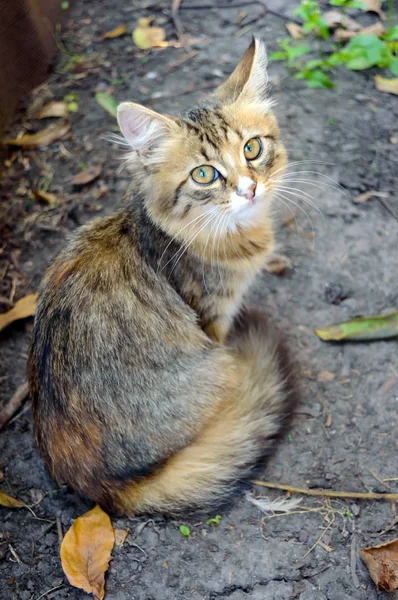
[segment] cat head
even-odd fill
[[[263,43],[254,39],[229,78],[201,105],[192,109],[183,117],[165,116],[137,104],[125,102],[118,106],[118,121],[121,131],[132,150],[127,159],[150,215],[156,223],[170,234],[184,236],[184,226],[191,234],[194,230],[198,232],[198,239],[207,239],[212,228],[220,235],[224,232],[256,226],[261,220],[268,219],[273,185],[272,174],[282,171],[286,163],[286,152],[279,138],[279,130],[267,92],[266,51]]]

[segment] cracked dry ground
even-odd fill
[[[281,130],[292,160],[315,160],[300,169],[320,171],[341,184],[347,193],[323,184],[329,180],[309,174],[319,187],[303,185],[323,214],[302,203],[314,228],[314,239],[306,216],[294,207],[301,236],[296,233],[294,221],[279,229],[279,249],[289,257],[295,267],[283,277],[261,276],[251,296],[283,329],[299,362],[302,402],[291,431],[268,466],[266,480],[306,487],[322,487],[336,490],[387,491],[382,479],[397,478],[397,342],[337,345],[323,344],[313,333],[313,328],[353,316],[397,308],[397,222],[376,198],[357,206],[351,199],[366,190],[386,191],[391,205],[397,202],[396,175],[397,167],[398,104],[396,98],[375,91],[372,74],[340,72],[336,91],[314,91],[287,77],[283,67],[275,63],[269,67]],[[135,51],[130,36],[99,42],[100,34],[124,22],[132,25],[138,17],[152,14],[163,18],[162,2],[132,3],[119,0],[103,2],[78,1],[62,37],[72,54],[88,57],[82,72],[55,70],[41,94],[61,99],[70,92],[80,96],[68,138],[43,150],[20,152],[3,177],[2,228],[6,246],[0,259],[7,267],[0,294],[8,295],[13,277],[17,279],[16,298],[36,289],[46,265],[62,246],[69,232],[96,215],[112,212],[118,205],[128,180],[126,173],[117,174],[121,150],[101,137],[114,128],[114,121],[95,101],[94,92],[111,88],[116,99],[146,102],[163,111],[184,110],[203,95],[204,89],[232,71],[253,33],[264,38],[273,52],[277,38],[285,35],[283,20],[261,14],[244,36],[236,20],[242,9],[213,11],[180,11],[187,31],[199,41],[189,49],[168,48],[146,53]],[[243,496],[222,512],[218,527],[204,524],[210,515],[187,515],[181,522],[161,518],[113,519],[114,526],[131,530],[124,546],[116,548],[107,579],[106,600],[209,600],[213,599],[248,600],[359,600],[380,598],[358,556],[359,548],[396,537],[396,529],[379,536],[394,517],[390,503],[303,500],[302,505],[317,510],[267,519]],[[66,488],[59,489],[46,473],[33,443],[31,410],[26,409],[0,433],[1,489],[30,503],[47,493],[35,508],[37,519],[25,510],[1,510],[0,569],[1,599],[36,600],[49,589],[46,598],[81,600],[86,594],[67,585],[60,566],[56,517],[65,532],[73,520],[91,506]],[[6,401],[25,377],[26,357],[32,322],[21,322],[3,331],[0,340],[0,401]],[[51,190],[61,201],[59,208],[49,209],[27,195],[45,171],[52,173]],[[102,165],[100,179],[78,192],[71,187],[70,178],[80,170],[79,163]],[[342,289],[347,298],[337,305],[328,303],[327,289]],[[273,2],[273,8],[291,14],[296,2]],[[283,493],[257,488],[253,491],[275,499]],[[177,527],[182,523],[190,527],[191,538],[184,538]],[[198,51],[180,67],[176,64],[185,52]],[[168,40],[174,34],[170,21],[166,21]],[[249,8],[249,18],[259,14],[258,6]],[[20,558],[18,563],[9,550],[9,543]],[[290,216],[281,205],[281,221]],[[390,481],[391,490],[398,491],[398,481]],[[19,131],[17,122],[10,133]]]

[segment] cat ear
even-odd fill
[[[265,44],[258,39],[253,38],[243,57],[229,78],[216,90],[215,94],[218,100],[227,103],[234,102],[241,96],[246,99],[261,100],[265,99],[268,80],[267,69],[267,56]]]
[[[133,150],[144,152],[159,145],[170,133],[173,122],[171,119],[135,103],[129,102],[123,102],[117,108],[117,118],[120,129],[123,135]]]

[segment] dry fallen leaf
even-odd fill
[[[351,18],[335,10],[331,10],[322,14],[322,18],[330,28],[342,25],[345,29],[353,31],[358,31],[361,29],[361,25],[357,22]]]
[[[115,544],[118,546],[123,546],[123,545],[127,538],[129,534],[129,530],[127,529],[120,529],[116,528],[115,530],[114,528],[115,540]]]
[[[145,50],[154,47],[163,45],[165,38],[165,30],[160,27],[152,27],[151,24],[153,20],[152,16],[147,18],[140,18],[138,21],[138,26],[133,30],[132,37],[134,42],[138,48]]]
[[[347,41],[354,38],[359,35],[367,34],[371,34],[379,37],[387,31],[384,26],[381,22],[377,22],[369,26],[355,31],[351,31],[342,29],[337,29],[334,34],[333,38],[338,41]]]
[[[381,8],[382,0],[361,0],[362,7],[361,7],[363,11],[370,12],[374,12],[379,15],[380,18],[384,20],[386,19],[386,15],[385,14],[382,10]]]
[[[109,517],[97,504],[93,509],[77,518],[64,537],[61,546],[61,562],[65,574],[72,585],[92,594],[96,600],[103,600],[105,592],[105,573],[108,568],[111,557],[111,553],[115,543],[115,534]]]
[[[373,197],[387,198],[389,196],[388,194],[384,192],[380,192],[375,190],[371,190],[371,191],[366,192],[359,195],[352,199],[353,203],[358,204],[364,203]]]
[[[15,321],[29,317],[34,316],[35,312],[36,312],[38,293],[28,295],[17,301],[14,307],[10,310],[5,313],[0,314],[0,331],[4,329],[8,326]]]
[[[372,547],[365,548],[360,550],[360,557],[365,563],[369,571],[370,576],[377,586],[388,592],[398,589],[398,538],[389,542]]]
[[[58,199],[57,198],[54,194],[40,190],[32,190],[32,196],[36,199],[44,202],[50,205],[50,206],[54,206],[58,203]]]
[[[282,275],[287,269],[291,269],[293,267],[292,263],[289,258],[283,255],[276,254],[272,254],[268,259],[265,267],[267,272],[271,274],[278,275]]]
[[[376,87],[379,91],[396,95],[398,95],[398,78],[391,78],[393,79],[384,78],[376,74],[375,81]]]
[[[26,134],[19,138],[2,140],[2,143],[6,145],[13,145],[28,148],[35,148],[49,145],[55,141],[64,137],[71,127],[71,122],[65,119],[59,122],[55,123],[40,131],[34,134]]]
[[[53,101],[43,107],[35,116],[38,120],[39,119],[54,117],[63,118],[67,118],[69,114],[68,106],[66,102],[62,101]]]
[[[288,23],[285,25],[288,32],[292,39],[302,39],[304,36],[304,34],[301,26],[295,23]]]
[[[318,374],[317,379],[318,382],[329,382],[334,380],[336,376],[335,374],[329,371],[325,370],[323,371],[322,371]]]
[[[128,27],[126,24],[122,24],[109,31],[105,32],[101,37],[102,40],[107,39],[111,39],[115,38],[120,37],[126,34]]]
[[[71,181],[72,185],[78,186],[82,186],[87,184],[93,181],[99,177],[102,171],[101,165],[93,165],[82,171],[75,176],[73,178]]]
[[[1,491],[0,492],[0,505],[9,508],[21,508],[26,506],[25,503],[17,499],[16,499]]]

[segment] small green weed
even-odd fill
[[[370,33],[360,34],[353,38],[344,46],[338,46],[331,37],[329,29],[322,15],[319,3],[314,0],[302,0],[299,8],[294,13],[303,21],[302,30],[304,34],[308,34],[307,43],[286,38],[279,41],[280,50],[270,55],[269,60],[285,62],[288,70],[294,78],[305,80],[309,88],[332,88],[336,86],[333,80],[333,72],[335,68],[342,66],[349,70],[357,71],[376,67],[390,70],[394,76],[398,76],[398,25],[392,26],[392,18],[393,2],[389,0],[389,7],[388,30],[379,37]],[[330,4],[341,9],[343,15],[347,9],[356,8],[363,8],[362,4],[353,0],[331,0]],[[308,53],[312,55],[307,58]]]
[[[183,536],[187,537],[191,537],[191,535],[190,528],[184,525],[180,525],[179,529]]]
[[[207,525],[217,525],[217,527],[220,523],[222,518],[220,515],[217,515],[213,518],[209,518],[206,522]]]

